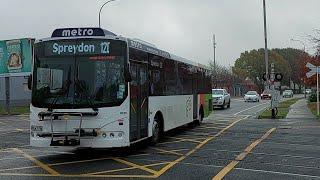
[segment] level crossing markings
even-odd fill
[[[161,153],[170,154],[172,155],[183,156],[184,154],[176,152],[177,151],[171,150],[167,150],[159,148],[150,148],[158,151]]]
[[[12,131],[8,131],[6,132],[0,133],[0,135],[4,135],[13,133],[22,132],[29,131],[29,129],[27,130],[20,129],[16,129]]]
[[[174,161],[170,163],[161,169],[156,175],[156,177],[159,177],[167,171],[174,166],[179,163],[187,157],[194,153],[195,151],[199,149],[213,139],[219,136],[227,130],[232,127],[237,123],[244,119],[246,119],[246,117],[244,118],[242,118],[230,124],[230,125],[223,129],[213,136],[208,137],[207,139],[203,141],[199,144],[193,149],[189,151],[186,155],[182,156]]]
[[[114,160],[123,164],[125,164],[129,166],[136,167],[134,168],[140,169],[144,171],[146,171],[150,173],[155,174],[158,172],[154,170],[140,165],[134,163],[118,158],[111,158]]]
[[[308,175],[304,174],[290,173],[285,172],[271,171],[266,170],[252,169],[238,168],[236,168],[234,169],[246,171],[265,173],[274,174],[284,175],[291,176],[303,177],[305,178],[320,179],[320,176]]]
[[[54,176],[56,176],[61,175],[58,172],[51,168],[46,164],[38,160],[21,150],[17,148],[13,148],[14,151],[22,155],[31,161],[35,163],[35,164],[43,169],[49,173]]]
[[[200,143],[202,142],[194,139],[188,138],[171,137],[166,137],[170,139],[175,139],[185,141],[196,143]]]
[[[137,169],[137,167],[128,167],[126,168],[115,169],[113,170],[102,171],[91,173],[85,174],[88,175],[95,175],[109,173],[124,171],[130,170]],[[143,167],[147,167],[146,168],[155,166],[162,165],[170,163],[171,162],[159,162],[161,163],[155,163],[141,166]]]
[[[215,129],[220,130],[224,128],[222,127],[218,127],[210,126],[212,127],[208,126],[206,127],[201,127],[198,129]]]
[[[174,137],[178,142],[193,143],[198,143],[194,148],[170,149],[168,151],[168,146],[161,147],[149,148],[155,151],[150,153],[143,153],[134,155],[130,155],[125,157],[107,157],[74,161],[53,163],[49,164],[45,164],[36,159],[38,156],[32,156],[21,150],[16,148],[14,150],[28,159],[34,162],[36,165],[25,167],[15,168],[0,170],[0,175],[6,175],[29,176],[50,176],[73,177],[100,177],[105,178],[109,177],[122,178],[156,178],[160,176],[171,168],[178,163],[182,163],[183,160],[199,149],[206,144],[211,140],[219,136],[240,121],[248,117],[244,117],[235,121],[230,121],[229,125],[217,132],[203,133],[207,131],[204,130],[200,133],[190,133],[190,130],[184,131],[188,134],[181,137],[177,134],[178,137]],[[51,168],[55,166],[67,165],[90,162],[100,161],[101,160],[112,160],[121,164],[123,164],[130,167],[105,170],[106,171],[93,172],[86,174],[61,174],[53,169]],[[38,174],[14,173],[10,173],[7,171],[14,170],[19,170],[31,168],[39,168],[39,167],[45,170],[51,174]],[[173,160],[169,160],[162,161],[158,159],[149,159],[155,152],[161,154],[174,155],[178,157],[178,159]],[[151,175],[124,174],[103,174],[106,173],[113,173],[127,171],[125,170],[138,169],[150,174]],[[127,159],[132,157],[139,157],[135,160],[141,160],[144,162],[155,162],[152,164],[145,164],[141,165],[134,162],[129,162],[132,161]],[[153,166],[165,165],[158,170],[151,169]],[[204,136],[195,138],[194,135]],[[211,124],[204,123],[203,126]],[[125,160],[122,158],[127,158]],[[173,143],[172,141],[169,143]]]
[[[234,114],[235,116],[238,115],[243,112],[247,111],[256,107],[257,107],[270,103],[268,102],[264,102],[266,103],[259,104],[245,109],[238,112]]]
[[[220,180],[224,178],[233,168],[249,154],[254,148],[264,140],[273,132],[277,129],[276,128],[272,128],[266,132],[263,136],[252,143],[241,153],[231,162],[226,166],[216,175],[211,179],[213,180]]]

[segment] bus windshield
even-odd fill
[[[35,45],[35,55],[33,75],[33,79],[32,104],[37,107],[48,108],[94,108],[119,105],[123,102],[127,95],[127,86],[124,77],[124,73],[126,61],[126,44],[122,41],[98,39],[78,39],[76,40],[65,40],[41,42]]]

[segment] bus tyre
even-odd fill
[[[151,142],[153,145],[157,144],[159,142],[160,136],[160,132],[161,132],[160,128],[160,124],[159,124],[157,119],[155,119],[153,123],[152,133]]]

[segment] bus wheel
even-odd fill
[[[157,144],[159,142],[160,138],[160,130],[161,132],[160,127],[160,125],[157,119],[155,119],[153,123],[152,133],[151,142],[153,145]]]

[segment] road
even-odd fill
[[[230,109],[221,110],[217,109],[207,118],[201,126],[193,127],[182,127],[167,133],[161,142],[155,146],[151,146],[141,143],[130,148],[105,150],[81,150],[75,151],[57,148],[34,148],[29,146],[28,117],[24,116],[6,116],[0,117],[0,179],[103,179],[107,178],[114,179],[124,179],[128,178],[139,179],[212,179],[312,179],[320,179],[320,140],[318,142],[320,123],[313,119],[260,120],[256,118],[257,112],[268,106],[268,100],[257,103],[245,103],[240,99],[233,99]]]

